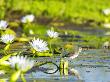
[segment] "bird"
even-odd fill
[[[78,51],[70,53],[69,56],[70,59],[74,59],[74,58],[78,57],[79,54],[82,50],[81,46],[78,50]]]

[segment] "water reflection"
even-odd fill
[[[39,66],[41,67],[36,67],[31,70],[31,71],[27,73],[25,77],[26,77],[27,81],[28,82],[57,82],[55,81],[60,82],[110,82],[110,77],[109,79],[110,73],[110,54],[102,53],[102,50],[90,50],[86,51],[79,55],[79,57],[73,60],[69,61],[69,68],[67,69],[59,69],[60,59],[61,58],[55,58],[51,60],[51,58],[47,58],[46,61],[48,60],[53,62],[55,62],[51,64],[51,63],[46,64]],[[44,60],[39,58],[39,59],[36,60]],[[23,82],[19,80],[18,82]],[[1,79],[1,74],[0,77]],[[106,55],[106,59],[105,57]],[[87,54],[84,54],[85,53]]]
[[[26,82],[85,82],[82,80],[52,80],[48,79],[50,80],[42,79],[38,79],[34,80],[30,80]]]
[[[34,77],[35,81],[32,80],[28,82],[57,82],[55,81],[60,82],[110,82],[110,77],[109,79],[110,73],[110,61],[107,61],[110,59],[110,55],[107,54],[109,53],[105,53],[101,51],[103,50],[89,50],[87,51],[86,51],[81,54],[80,55],[78,58],[71,61],[70,60],[69,67],[70,67],[69,70],[63,70],[63,72],[61,72],[62,70],[60,71],[59,69],[56,73],[52,74],[46,74],[41,71],[37,70],[35,71],[37,72],[33,72],[32,76],[29,78],[33,79]],[[59,65],[59,62],[56,63]],[[52,70],[55,71],[55,68]],[[60,59],[56,59],[54,60],[58,60]],[[103,57],[107,56],[106,57],[106,58]],[[76,72],[75,74],[73,73]]]
[[[31,71],[30,73],[25,76],[29,78],[26,78],[30,80],[31,79],[37,79],[35,80],[42,79],[40,80],[45,79],[45,81],[46,82],[48,82],[46,80],[49,80],[49,82],[55,82],[57,80],[60,82],[64,82],[62,81],[66,82],[67,80],[70,81],[78,82],[82,82],[81,77],[79,73],[76,69],[73,68],[69,69],[71,68],[66,69],[68,68],[62,69],[64,68],[59,68],[59,67],[55,65],[55,66],[45,64],[44,66],[43,64],[43,68],[41,65],[38,69],[37,67],[35,72],[33,72]],[[51,68],[52,67],[54,68]]]
[[[39,79],[35,80],[30,80],[26,82],[57,82],[55,81],[60,82],[85,82],[82,80],[52,80],[48,79],[50,80],[42,79]]]
[[[78,79],[82,79],[82,78],[79,73],[78,70],[77,70],[73,68],[69,70],[70,73],[68,74],[76,76]]]

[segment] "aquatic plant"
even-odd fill
[[[1,36],[1,41],[4,43],[8,44],[12,43],[15,38],[15,36],[10,34],[5,34]]]
[[[0,70],[0,75],[5,74],[5,71],[4,70]]]
[[[108,9],[104,9],[102,12],[106,15],[110,15],[110,8],[106,8]]]
[[[18,55],[18,52],[13,52],[15,53],[12,53],[2,57],[0,60],[0,65],[3,65],[8,66],[9,64],[9,62],[7,60],[12,56]],[[21,53],[20,51],[19,53]]]
[[[105,23],[102,25],[106,28],[110,28],[110,23]]]
[[[51,30],[47,30],[47,34],[50,38],[49,37],[49,42],[50,52],[54,53],[53,52],[52,47],[52,42],[55,42],[53,40],[57,38],[59,35],[59,33],[54,31],[54,29],[52,27]]]
[[[12,56],[12,57],[8,59],[11,67],[16,70],[21,70],[22,72],[26,72],[27,71],[33,67],[35,63],[35,61],[30,59],[25,56],[26,57],[22,56],[16,55],[18,56]]]
[[[59,33],[54,31],[55,30],[47,30],[47,34],[50,38],[54,38],[58,37]]]
[[[28,15],[27,15],[23,17],[22,16],[21,22],[24,23],[29,23],[34,21],[35,16],[32,14]]]
[[[10,66],[15,70],[16,70],[12,75],[10,79],[10,82],[16,82],[16,81],[19,77],[20,75],[22,80],[24,82],[26,82],[24,75],[24,73],[31,69],[34,65],[35,63],[35,61],[30,59],[25,56],[26,57],[22,56],[18,56],[20,55],[16,56],[13,56],[10,58],[9,59]]]
[[[39,17],[46,16],[46,17],[55,19],[57,18],[65,20],[66,19],[75,23],[82,23],[90,21],[88,20],[93,20],[96,24],[96,22],[100,22],[105,21],[106,16],[103,12],[103,10],[109,9],[110,5],[110,3],[107,2],[110,0],[105,0],[104,2],[100,0],[95,1],[93,0],[89,0],[85,2],[85,0],[73,0],[75,1],[71,0],[67,1],[62,0],[58,1],[60,0],[54,1],[55,0],[39,1],[40,0],[24,1],[22,0],[18,1],[16,0],[12,1],[8,0],[10,1],[3,1],[4,3],[1,2],[0,12],[1,10],[0,16],[2,15],[2,11],[4,13],[3,17],[7,15],[7,13],[6,9],[10,9],[9,12],[13,11],[14,10],[16,11],[17,9],[21,11],[20,13],[23,12],[27,13],[31,12],[29,13],[34,13],[35,15]],[[4,4],[7,4],[7,7],[4,6]],[[19,15],[19,11],[17,14]],[[110,17],[106,18],[109,19],[109,18]],[[103,4],[103,8],[102,6]],[[79,3],[81,4],[78,4]],[[79,5],[76,5],[77,4]]]
[[[2,42],[6,44],[6,48],[5,46],[4,50],[8,50],[10,46],[10,44],[14,41],[15,37],[14,35],[10,34],[6,34],[2,35],[0,39],[1,39]]]
[[[29,14],[21,18],[21,22],[23,23],[23,32],[26,34],[32,34],[30,35],[34,34],[34,32],[32,28],[32,27],[35,25],[31,23],[34,21],[35,17],[33,14]]]
[[[29,43],[31,46],[33,54],[37,55],[38,56],[53,56],[54,52],[52,49],[57,50],[57,48],[60,55],[65,54],[68,54],[69,51],[69,58],[72,59],[76,58],[82,50],[81,48],[76,52],[71,53],[70,51],[73,50],[73,45],[69,45],[63,46],[60,44],[58,39],[59,33],[53,30],[54,29],[48,30],[46,29],[49,29],[45,27],[49,26],[32,23],[34,21],[35,17],[34,15],[36,15],[37,18],[38,16],[38,22],[40,18],[41,17],[47,17],[46,20],[46,25],[49,19],[51,19],[51,21],[49,20],[49,24],[53,26],[54,25],[55,27],[55,23],[50,23],[59,20],[59,18],[65,20],[74,22],[80,24],[84,24],[94,22],[98,24],[102,23],[103,21],[103,26],[107,28],[110,28],[109,20],[110,10],[109,8],[104,10],[103,8],[108,6],[109,6],[107,3],[107,6],[104,4],[109,2],[105,1],[95,1],[89,0],[85,2],[84,0],[70,0],[68,1],[64,0],[58,1],[44,0],[46,1],[40,0],[32,0],[28,1],[22,0],[19,1],[15,0],[8,0],[10,1],[1,0],[5,3],[5,7],[4,5],[1,7],[2,2],[0,5],[0,9],[1,13],[0,14],[0,19],[1,17],[2,10],[4,14],[7,13],[6,16],[7,17],[8,17],[8,14],[15,12],[17,8],[18,9],[22,11],[20,12],[30,13],[34,13],[32,14],[28,14],[21,18],[21,20],[16,20],[19,22],[15,23],[19,25],[15,26],[17,25],[12,25],[12,23],[9,23],[9,28],[13,29],[11,28],[17,29],[14,27],[21,27],[20,30],[16,30],[19,31],[23,31],[21,35],[24,38],[18,38],[17,41],[21,42],[27,42],[32,39],[32,37],[27,39],[27,37],[24,33],[33,35],[34,34],[38,34],[38,38],[36,39],[35,38],[31,41]],[[28,56],[19,56],[18,54],[14,54],[18,56],[12,56],[12,54],[2,54],[5,55],[0,60],[0,65],[4,65],[7,63],[7,59],[9,61],[8,63],[14,72],[11,77],[10,80],[10,82],[15,82],[21,75],[21,79],[25,82],[24,73],[31,69],[34,65],[35,61],[28,58],[26,57]],[[95,48],[99,48],[99,44],[101,44],[102,46],[101,42],[107,41],[107,40],[100,39],[103,37],[99,37],[94,35],[86,34],[83,32],[79,32],[71,30],[71,32],[67,30],[64,31],[65,35],[72,35],[74,38],[70,38],[72,42],[72,44],[75,39],[77,41],[76,44],[79,45],[83,44],[85,46],[95,46]],[[7,29],[8,23],[7,21],[3,20],[1,20],[0,23],[0,28],[1,32],[5,32],[3,33],[5,34],[1,33],[1,41],[6,44],[6,48],[5,46],[4,51],[9,49],[10,44],[14,41],[16,33],[12,30]],[[60,64],[59,68],[64,69],[59,72],[64,73],[63,75],[68,75],[68,61],[60,60]],[[58,25],[56,22],[56,26],[62,26],[66,23],[64,21],[61,25],[60,22]],[[60,47],[56,46],[57,47],[53,46],[52,41],[54,44],[59,43]],[[74,73],[76,72],[76,73],[78,72],[73,69],[69,70]],[[108,46],[108,43],[106,42],[103,45]],[[27,48],[26,50],[30,49],[30,45],[29,47],[24,47]],[[45,33],[48,37],[43,36]],[[6,18],[9,22],[10,20],[11,19]],[[76,5],[76,3],[81,3],[78,5]],[[94,2],[98,4],[97,5],[95,4],[94,6]],[[17,15],[19,15],[19,12],[17,12]],[[41,39],[38,39],[41,38],[45,39],[43,40]],[[49,44],[50,47],[48,47],[48,42]],[[47,43],[46,41],[43,41],[47,39]],[[61,29],[60,32],[63,32]],[[64,40],[65,38],[65,36],[64,35]],[[9,11],[6,10],[9,9]],[[20,16],[16,17],[19,18],[19,17]],[[39,36],[39,35],[43,35],[41,36]],[[62,56],[59,57],[62,58]],[[103,7],[101,6],[104,5]],[[66,48],[68,49],[63,49]],[[92,15],[91,13],[92,11]],[[85,14],[86,12],[86,16]],[[11,35],[10,33],[11,31]]]
[[[6,30],[6,29],[8,25],[7,21],[3,20],[1,20],[0,23],[0,30]]]
[[[48,47],[47,44],[48,46],[47,42],[42,40],[38,38],[37,39],[33,38],[35,39],[33,40],[30,42],[29,42],[31,46],[34,50],[39,52],[43,52],[50,49]]]

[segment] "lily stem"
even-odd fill
[[[26,82],[26,80],[23,73],[21,73],[21,78],[23,82]]]

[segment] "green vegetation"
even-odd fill
[[[9,24],[9,28],[13,30],[21,28],[21,30],[20,30],[16,30],[20,32],[21,31],[21,34],[22,38],[20,39],[16,39],[20,41],[21,39],[26,41],[30,41],[27,39],[26,39],[28,35],[35,35],[35,37],[39,37],[47,40],[49,39],[43,36],[46,36],[46,32],[51,26],[51,24],[57,26],[57,22],[52,24],[51,22],[56,20],[57,21],[61,20],[64,21],[66,21],[60,24],[64,26],[65,22],[71,22],[79,24],[91,23],[91,25],[95,25],[95,26],[100,23],[101,23],[101,26],[104,23],[109,23],[110,21],[110,15],[105,15],[102,11],[109,8],[110,7],[109,0],[85,0],[87,1],[83,0],[0,0],[0,19],[4,19],[8,20]],[[67,33],[74,36],[80,36],[83,38],[73,38],[68,40],[72,41],[77,40],[83,40],[88,42],[78,42],[77,44],[85,45],[89,45],[89,46],[97,43],[97,45],[93,45],[98,48],[106,41],[109,41],[109,37],[105,36],[106,37],[101,36],[97,36],[89,34],[85,32],[81,32],[72,30],[64,30],[54,29],[63,34]],[[28,14],[33,14],[35,17],[35,19],[33,23],[23,24],[22,25],[20,19],[24,16]],[[41,25],[43,24],[42,20],[48,20],[48,19],[52,19],[49,24],[49,26],[47,22],[47,25]],[[39,18],[42,18],[41,23],[40,25],[39,23]],[[59,40],[60,42],[62,41],[60,40]],[[98,28],[101,29],[103,28]],[[68,28],[67,26],[66,28]],[[94,29],[96,29],[95,27]],[[46,16],[46,19],[45,18]],[[57,44],[57,41],[56,42]]]
[[[49,18],[67,20],[79,23],[84,23],[86,21],[93,20],[91,21],[102,22],[110,21],[110,16],[105,16],[102,11],[103,10],[109,8],[110,6],[109,0],[85,0],[87,1],[83,0],[0,0],[0,9],[1,13],[0,14],[0,18],[5,18],[3,17],[7,16],[7,12],[9,12],[18,11],[18,15],[20,13],[31,13],[38,17],[41,16],[45,16]],[[11,15],[13,15],[12,13]]]
[[[61,75],[68,75],[69,64],[67,60],[65,60],[65,57],[68,57],[69,59],[73,59],[77,57],[82,50],[86,47],[86,48],[101,49],[103,45],[104,49],[105,47],[109,48],[110,46],[110,40],[108,35],[110,35],[110,30],[109,30],[110,26],[110,5],[109,0],[0,0],[0,74],[3,75],[7,75],[10,82],[15,82],[21,77],[22,82],[26,82],[25,77],[25,73],[29,71],[30,69],[34,67],[38,67],[45,64],[51,64],[55,65],[58,69],[55,71],[59,70]],[[61,58],[58,65],[52,62],[43,62],[45,61],[40,62],[36,62],[36,58],[39,57],[50,57],[53,61],[57,55],[60,59]],[[1,76],[0,81],[1,82],[1,81],[5,82],[5,78],[4,80]],[[79,76],[78,72],[73,69],[71,70],[75,71]],[[109,27],[109,28],[102,28],[104,27]],[[106,14],[104,10],[108,11],[106,12]],[[92,33],[88,33],[90,32],[94,32]],[[77,49],[78,47],[78,50],[74,50]],[[102,34],[100,33],[103,32]],[[43,72],[46,73],[48,72]]]

